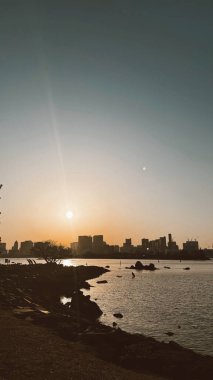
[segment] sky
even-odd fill
[[[212,70],[213,64],[213,5],[211,1],[151,0],[50,0],[0,0],[0,181],[3,185],[1,192],[1,214],[0,235],[10,248],[16,239],[37,241],[49,239],[66,244],[77,240],[78,235],[104,234],[105,240],[111,244],[122,244],[125,238],[131,237],[134,244],[139,244],[141,238],[153,239],[171,233],[179,244],[188,239],[198,239],[202,247],[211,247],[213,243],[213,174],[213,128],[212,124],[213,80]],[[73,219],[67,219],[65,215],[68,210],[72,211]]]

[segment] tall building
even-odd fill
[[[103,252],[104,244],[103,235],[97,235],[93,236],[92,248],[94,253],[101,253]]]
[[[12,250],[18,251],[18,242],[17,239],[14,243],[13,248],[12,246]]]
[[[141,244],[142,250],[143,252],[147,252],[148,249],[149,251],[149,239],[144,238],[141,240]]]
[[[124,245],[120,248],[120,252],[123,253],[133,253],[135,251],[135,247],[132,245],[132,241],[131,238],[127,238],[123,244]]]
[[[179,249],[179,248],[175,241],[173,241],[172,234],[170,234],[172,233],[168,234],[168,240],[169,238],[168,245],[168,253],[178,253]]]
[[[14,244],[11,249],[9,253],[13,255],[18,255],[19,253],[18,241],[16,240],[14,243]]]
[[[92,237],[90,236],[79,236],[78,239],[78,253],[81,254],[88,252],[91,252],[92,250]]]
[[[149,252],[155,255],[157,254],[157,255],[161,254],[165,254],[167,249],[166,241],[166,237],[164,236],[157,239],[153,240],[149,242]]]
[[[29,240],[30,241],[27,241],[21,242],[20,247],[20,254],[23,255],[27,255],[27,256],[31,254],[31,251],[33,247],[33,242]]]
[[[3,243],[1,240],[1,236],[0,238],[0,254],[4,255],[7,254],[6,243]]]
[[[197,252],[199,249],[199,245],[198,241],[194,240],[190,240],[192,241],[188,241],[184,243],[183,244],[183,250],[189,253]]]
[[[166,243],[166,237],[164,236],[165,237],[160,237],[159,240],[159,252],[161,253],[165,253],[166,251],[167,246]]]

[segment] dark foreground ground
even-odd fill
[[[172,342],[168,344],[158,342],[153,339],[137,334],[132,335],[115,328],[103,326],[98,321],[101,311],[98,306],[87,297],[85,297],[79,289],[89,287],[87,280],[101,275],[106,269],[95,267],[65,267],[52,264],[45,265],[37,264],[28,266],[16,265],[0,266],[0,380],[5,379],[126,379],[156,380],[161,379],[197,379],[207,380],[213,378],[213,358],[199,355]],[[65,306],[60,303],[60,296],[72,297],[71,303]]]

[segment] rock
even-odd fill
[[[89,320],[95,320],[101,316],[102,312],[98,305],[94,302],[90,300],[90,296],[84,296],[82,292],[80,291],[76,291],[73,295],[71,303],[71,309],[77,314],[81,313],[80,314],[85,317]]]
[[[104,267],[106,268],[110,268],[110,266],[108,265],[106,266]]]
[[[144,265],[143,269],[145,270],[149,270],[152,271],[156,270],[156,268],[154,264],[152,263],[148,264],[150,265]]]
[[[117,325],[116,321],[115,323],[114,321],[112,325],[114,326],[112,327],[114,327],[118,326]]]
[[[123,318],[123,317],[122,313],[114,313],[113,316],[117,318]]]
[[[148,271],[149,270],[153,271],[156,270],[156,268],[154,264],[152,263],[150,263],[148,267]]]
[[[165,334],[169,336],[173,336],[175,334],[173,332],[169,331],[165,333]]]
[[[190,270],[190,267],[184,267],[186,268],[182,268],[185,270]]]
[[[116,277],[121,278],[122,276],[121,275],[117,275]]]
[[[151,263],[148,265],[143,265],[142,262],[138,261],[137,261],[134,267],[133,265],[125,269],[145,270],[148,270],[153,271],[157,269],[153,263]]]
[[[134,268],[137,270],[142,270],[144,268],[143,264],[139,261],[137,261]]]
[[[164,266],[165,269],[170,269],[172,268],[168,266]]]
[[[100,280],[96,282],[99,284],[104,284],[109,282],[105,280],[104,280]]]

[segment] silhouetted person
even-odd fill
[[[135,278],[135,275],[132,271],[132,278]]]

